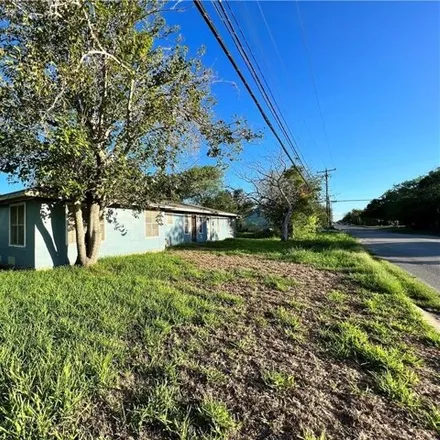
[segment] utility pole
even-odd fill
[[[330,173],[337,170],[335,169],[337,168],[329,169],[326,168],[325,170],[316,172],[319,174],[323,174],[325,179],[325,183],[326,195],[325,197],[326,201],[326,205],[327,223],[328,227],[331,227],[332,220],[331,205],[329,190],[329,181]]]

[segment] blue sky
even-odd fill
[[[394,184],[427,172],[440,164],[440,2],[329,2],[308,1],[299,3],[312,68],[327,133],[325,137],[297,13],[295,1],[234,1],[229,4],[240,23],[306,161],[314,171],[328,167],[337,168],[330,182],[335,199],[370,199],[380,195]],[[213,68],[224,82],[215,83],[213,90],[218,99],[218,115],[227,118],[234,114],[243,115],[255,129],[261,129],[265,135],[261,141],[245,147],[240,159],[232,164],[227,174],[227,183],[233,186],[243,185],[236,173],[246,169],[247,165],[277,153],[279,148],[229,62],[191,2],[182,2],[185,12],[168,15],[169,22],[180,25],[185,43],[194,51],[201,45],[206,46],[205,63]],[[354,207],[363,207],[366,203],[334,204],[335,218]],[[10,190],[4,178],[0,178],[0,193]],[[215,13],[208,1],[203,3],[214,18]],[[226,38],[225,30],[217,18],[216,24]],[[197,163],[207,163],[201,155]],[[229,81],[236,82],[239,90],[232,86]],[[231,48],[232,42],[225,38]]]

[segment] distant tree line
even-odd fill
[[[342,220],[348,223],[369,225],[385,224],[394,224],[403,225],[414,229],[435,230],[440,230],[440,168],[437,168],[426,175],[400,183],[384,193],[381,197],[372,200],[364,210],[354,210],[347,214]]]

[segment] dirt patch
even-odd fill
[[[127,375],[121,378],[118,388],[97,404],[94,419],[93,436],[118,439],[162,439],[299,440],[309,439],[344,440],[433,440],[438,438],[418,414],[379,393],[373,376],[358,361],[337,358],[326,342],[325,331],[333,323],[343,322],[364,312],[358,289],[347,276],[341,273],[319,270],[303,265],[266,259],[260,256],[230,255],[176,249],[172,254],[192,263],[199,272],[197,276],[189,274],[183,285],[190,295],[200,296],[211,303],[221,303],[216,322],[174,326],[161,350],[163,358],[152,368],[155,363],[140,348],[138,360]],[[418,393],[434,402],[440,400],[438,349],[422,345],[413,335],[401,335],[423,362],[416,370],[419,376]],[[222,412],[209,420],[201,418],[203,403],[207,400],[225,405],[234,425],[234,429],[223,428],[231,422]],[[167,396],[170,389],[176,390]]]
[[[244,299],[244,308],[237,318],[213,330],[208,342],[200,345],[196,354],[199,368],[187,368],[182,371],[186,392],[193,396],[212,395],[227,405],[240,422],[240,429],[233,438],[242,439],[300,439],[307,430],[318,436],[324,431],[329,439],[435,439],[435,435],[422,427],[418,419],[405,409],[372,391],[372,380],[357,364],[337,360],[327,352],[320,336],[322,324],[321,315],[339,314],[338,310],[333,310],[327,298],[330,292],[336,290],[343,291],[347,294],[355,294],[352,284],[339,274],[290,263],[269,260],[253,256],[219,255],[194,251],[176,251],[176,255],[194,263],[199,269],[250,270],[255,274],[253,282],[245,279],[226,282],[218,287]],[[294,386],[285,390],[272,388],[263,381],[264,371],[279,371],[294,378]],[[295,284],[282,293],[266,285],[263,281],[268,274],[295,280]],[[299,325],[293,330],[285,327],[274,318],[274,311],[282,307],[298,319]],[[228,380],[223,384],[213,383],[203,371],[205,366],[219,371]],[[177,334],[174,344],[183,346],[190,337],[188,329]]]

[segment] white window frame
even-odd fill
[[[27,213],[26,208],[26,203],[21,202],[23,203],[18,203],[9,205],[9,247],[25,248],[26,246],[26,237],[27,233],[26,228]],[[13,207],[17,207],[19,206],[23,206],[24,208],[23,220],[24,234],[24,241],[23,239],[24,244],[23,245],[13,244],[11,242],[11,236],[12,238],[11,229],[11,208]]]

